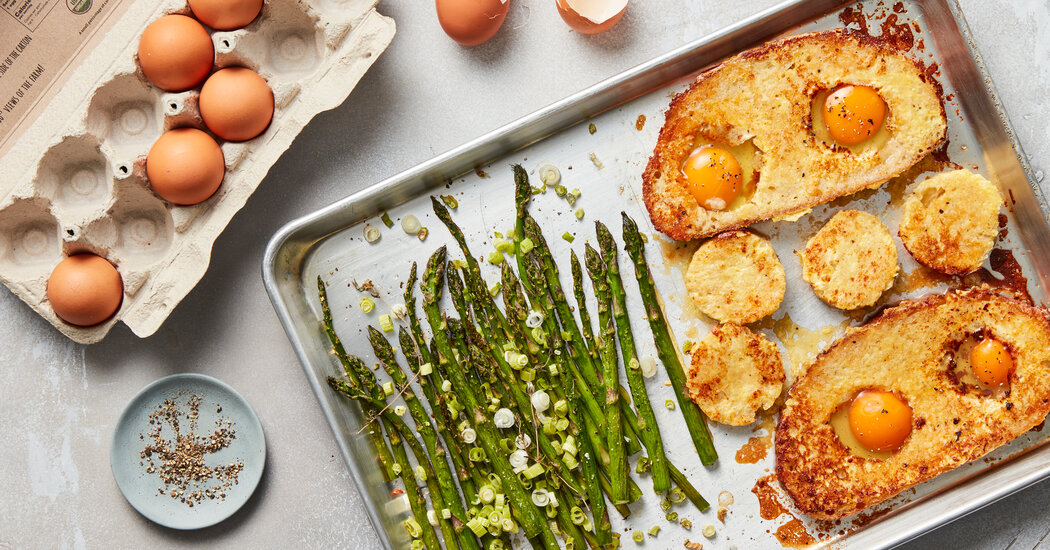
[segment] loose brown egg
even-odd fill
[[[182,128],[171,130],[163,134],[154,144],[147,156],[146,171],[150,185],[156,193],[169,202],[180,205],[191,205],[199,203],[211,197],[219,187],[223,179],[225,171],[224,157],[221,149],[214,139],[204,132],[193,128]]]
[[[252,70],[240,67],[231,67],[216,72],[204,83],[199,100],[199,110],[206,126],[220,138],[230,141],[243,141],[251,139],[263,133],[270,123],[274,112],[274,97],[272,91],[265,80]]]
[[[239,29],[251,23],[259,14],[263,5],[263,0],[189,0],[189,6],[195,17],[205,24],[215,29],[225,31]]]
[[[139,63],[145,75],[153,84],[166,91],[179,92],[194,88],[206,78],[212,67],[214,60],[214,48],[209,34],[200,23],[189,17],[181,15],[165,15],[147,26],[140,39],[138,51]]]
[[[509,9],[509,0],[436,0],[436,9],[439,22],[446,34],[461,45],[468,46],[476,46],[490,39],[501,27]]]
[[[583,34],[596,34],[606,31],[618,23],[626,11],[628,0],[555,0],[559,13],[563,19],[571,28]]]
[[[103,258],[94,254],[86,253],[67,257],[55,267],[49,278],[46,291],[48,300],[55,314],[68,323],[80,326],[89,326],[99,324],[111,317],[120,307],[123,297],[123,289],[122,278],[114,266]]]

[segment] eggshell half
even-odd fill
[[[583,34],[597,34],[605,31],[616,25],[623,16],[627,8],[628,0],[555,0],[559,13],[563,19],[571,28]]]

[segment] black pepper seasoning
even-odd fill
[[[202,398],[196,395],[180,393],[176,397],[166,400],[149,414],[149,432],[139,437],[148,443],[140,453],[141,463],[148,474],[156,474],[162,483],[158,488],[158,494],[165,494],[191,507],[205,499],[225,500],[228,490],[238,483],[238,476],[245,466],[241,459],[224,465],[209,466],[205,457],[229,446],[236,434],[232,421],[222,418],[216,419],[214,430],[206,434],[197,434],[197,425]],[[184,434],[179,420],[184,420],[188,428]],[[217,406],[216,413],[221,412],[221,406]]]

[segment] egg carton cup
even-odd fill
[[[218,141],[225,157],[226,173],[220,189],[209,199],[194,206],[175,206],[152,192],[145,174],[146,156],[156,139],[167,129],[189,126],[207,131],[197,108],[199,89],[170,94],[150,84],[136,64],[138,38],[149,23],[168,13],[191,14],[184,1],[133,2],[81,66],[77,67],[44,112],[0,161],[0,281],[65,335],[80,344],[100,341],[121,320],[139,337],[151,336],[207,271],[213,243],[300,131],[317,113],[339,106],[394,36],[395,22],[375,11],[376,0],[267,0],[260,16],[243,30],[211,32],[215,53],[215,70],[230,66],[245,66],[262,75],[273,90],[275,106],[272,122],[262,136],[240,143]],[[54,267],[69,254],[92,251],[115,264],[124,282],[123,304],[114,316],[100,325],[82,328],[65,322],[55,314],[46,297],[47,281]]]

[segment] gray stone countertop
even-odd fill
[[[0,476],[0,548],[190,547],[202,544],[229,547],[378,548],[377,539],[314,396],[265,294],[259,270],[269,236],[289,220],[304,215],[614,74],[772,5],[772,1],[739,2],[644,0],[633,3],[622,23],[606,34],[587,38],[570,31],[556,13],[553,0],[513,0],[505,26],[491,42],[473,49],[460,48],[444,36],[437,23],[432,0],[386,0],[379,10],[397,20],[398,36],[343,105],[313,120],[276,164],[248,203],[215,243],[210,270],[154,336],[140,340],[121,324],[99,345],[74,345],[5,289],[0,290]],[[247,505],[227,522],[201,531],[180,532],[158,527],[142,517],[123,499],[109,470],[109,443],[115,421],[130,398],[150,381],[176,372],[199,372],[215,376],[236,388],[256,408],[268,439],[268,460],[261,486]],[[1050,170],[1050,5],[1047,0],[960,0],[978,47],[1038,179]],[[1041,483],[911,542],[907,548],[1031,548],[1050,543],[1050,484]]]

